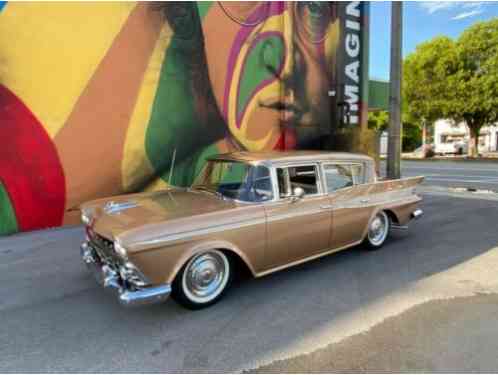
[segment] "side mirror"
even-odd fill
[[[305,195],[305,191],[300,187],[297,187],[293,189],[292,201],[296,201],[300,199]]]

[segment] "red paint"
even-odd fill
[[[61,164],[55,147],[52,141],[41,124],[19,98],[4,86],[0,84],[0,178],[9,196],[17,218],[19,230],[24,231],[61,225],[64,213],[65,197],[65,180]]]
[[[279,139],[274,147],[275,150],[285,151],[286,150],[292,150],[296,148],[297,144],[297,133],[295,129],[291,127],[286,127],[281,131],[281,135]]]

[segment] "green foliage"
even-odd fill
[[[383,132],[381,131],[387,130],[389,121],[389,113],[386,111],[381,111],[383,110],[379,111],[369,111],[368,114],[368,128],[374,130],[378,132]]]
[[[411,119],[407,113],[403,112],[402,116],[403,128],[403,141],[402,143],[404,152],[409,152],[415,150],[422,142],[422,130],[418,125],[410,121]],[[389,124],[389,112],[385,111],[370,111],[368,114],[368,128],[376,131],[380,135],[384,131],[388,130]]]
[[[421,127],[417,124],[410,121],[410,116],[403,111],[402,118],[402,148],[404,152],[409,152],[414,150],[421,145],[422,137]],[[381,110],[379,111],[370,111],[368,114],[368,128],[374,130],[379,134],[388,130],[389,120],[389,112]]]
[[[429,124],[440,118],[447,118],[456,122],[465,121],[471,132],[472,143],[469,149],[474,156],[477,152],[477,137],[482,126],[498,121],[498,18],[490,21],[477,23],[464,31],[456,42],[446,37],[438,37],[417,47],[415,51],[406,58],[404,63],[403,92],[407,107],[407,116],[420,123],[424,118]]]
[[[408,122],[403,122],[402,137],[402,148],[403,152],[411,152],[421,146],[422,140],[422,131],[420,127],[416,124]]]

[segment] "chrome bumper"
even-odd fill
[[[424,214],[422,210],[421,209],[417,209],[410,214],[410,219],[414,219],[416,220],[420,218]],[[393,223],[391,225],[391,229],[398,230],[406,230],[408,229],[408,225],[400,225]]]
[[[422,215],[423,217],[424,212],[420,209],[416,209],[416,210],[412,212],[411,217],[413,219],[419,219]]]
[[[102,262],[94,248],[88,242],[84,242],[80,247],[80,251],[82,259],[87,268],[93,273],[98,283],[105,288],[116,292],[120,303],[125,306],[136,306],[162,302],[166,300],[171,292],[171,286],[166,284],[150,287],[146,287],[134,290],[129,287],[127,281],[122,279],[118,271],[114,269],[109,265]]]

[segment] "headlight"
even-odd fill
[[[121,258],[126,259],[127,257],[127,252],[125,248],[117,241],[115,241],[114,244],[114,249],[115,251]]]
[[[81,220],[85,225],[90,226],[92,225],[92,223],[95,219],[95,213],[93,209],[94,208],[87,208],[81,210]]]
[[[89,225],[91,220],[90,215],[89,217],[88,213],[83,211],[81,215],[81,220],[84,224]]]

